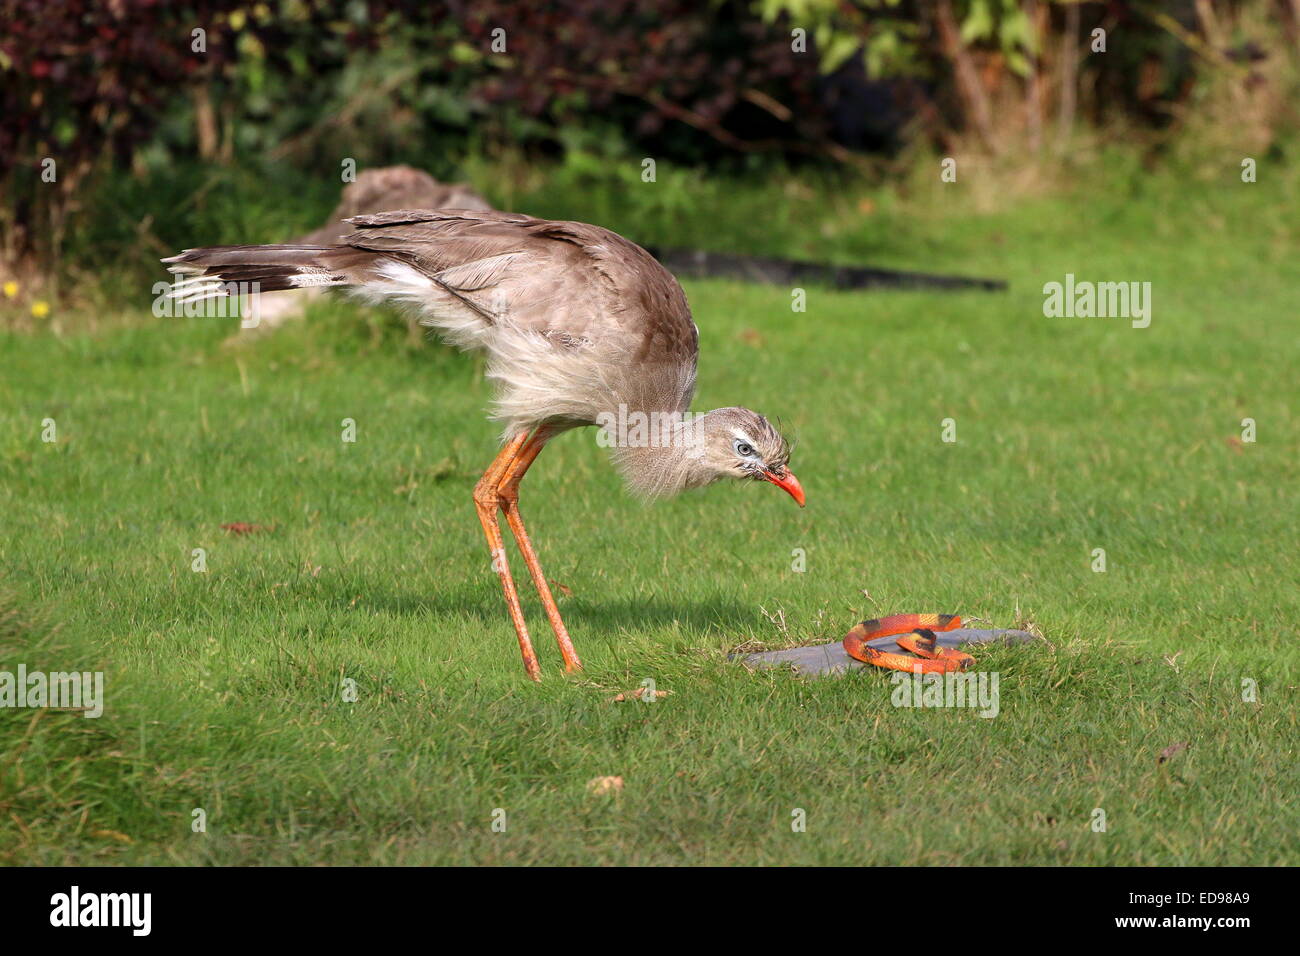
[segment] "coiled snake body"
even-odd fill
[[[849,631],[843,639],[844,650],[854,659],[883,668],[922,673],[942,673],[965,670],[975,662],[972,656],[954,648],[938,647],[935,632],[952,630],[961,626],[961,619],[958,615],[938,614],[900,614],[862,622]],[[868,646],[867,641],[898,634],[907,635],[897,639],[898,645],[915,656],[884,651]]]

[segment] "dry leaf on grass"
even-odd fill
[[[641,700],[649,689],[645,687],[640,687],[629,694],[620,692],[608,702],[623,702],[634,699]],[[657,690],[653,693],[656,699],[661,699],[670,695],[672,691]]]
[[[588,781],[586,787],[588,793],[599,796],[619,793],[623,790],[624,782],[622,776],[601,776]]]
[[[221,529],[233,535],[241,535],[268,531],[272,530],[266,526],[241,522],[233,522],[220,525]]]
[[[1167,761],[1180,752],[1188,748],[1189,742],[1176,742],[1163,749],[1158,758],[1158,764],[1162,764]]]

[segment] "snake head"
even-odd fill
[[[937,643],[937,637],[934,631],[927,628],[917,628],[912,632],[917,638],[916,642],[917,646],[928,652],[933,652]]]

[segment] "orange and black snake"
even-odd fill
[[[843,639],[844,650],[854,659],[880,667],[919,673],[941,673],[965,670],[974,663],[973,657],[957,649],[938,646],[935,632],[952,630],[961,626],[961,619],[958,615],[938,614],[900,614],[862,622],[849,631]],[[916,656],[887,652],[868,646],[867,641],[897,634],[907,634],[897,639],[898,645]]]

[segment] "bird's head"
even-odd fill
[[[729,407],[710,411],[703,419],[705,425],[700,450],[700,465],[712,472],[715,479],[726,478],[756,480],[769,482],[784,490],[803,508],[806,497],[800,483],[789,468],[790,444],[764,416],[744,407]]]

